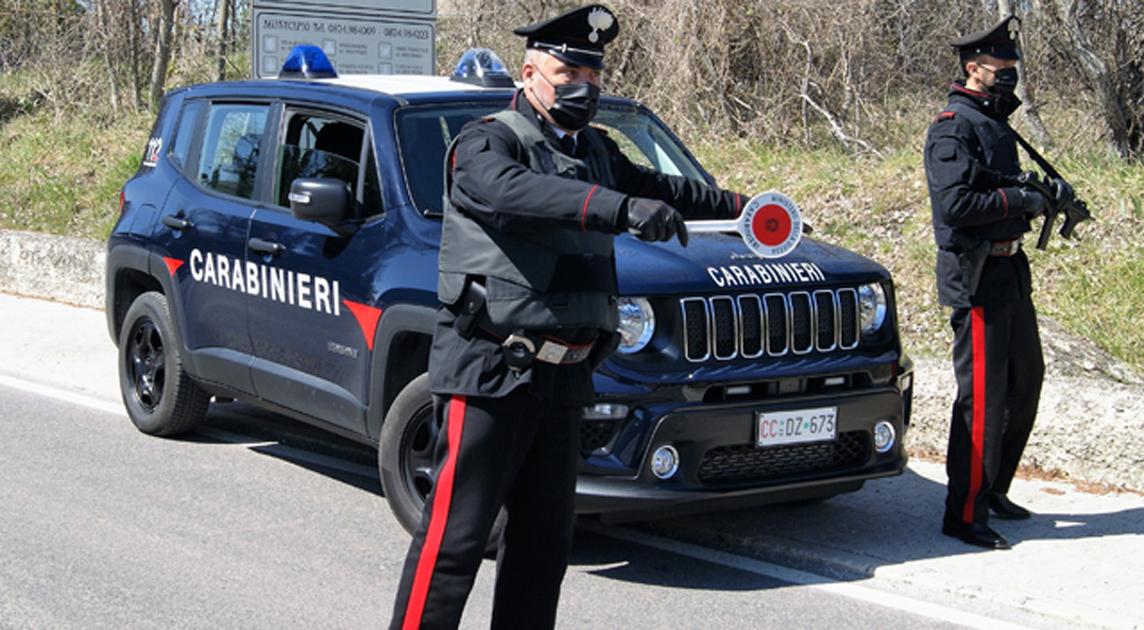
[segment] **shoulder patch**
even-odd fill
[[[937,121],[949,120],[955,118],[955,112],[951,111],[942,111],[937,117]]]

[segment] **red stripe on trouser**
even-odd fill
[[[404,618],[403,628],[409,630],[419,628],[425,607],[430,585],[446,528],[454,486],[456,462],[463,427],[466,408],[466,398],[462,396],[450,398],[446,422],[449,453],[438,477],[434,490],[434,500],[429,524],[411,589],[409,600]]]
[[[984,311],[983,307],[973,307],[971,313],[972,367],[973,387],[971,441],[970,484],[962,518],[963,522],[973,522],[975,501],[981,487],[983,472],[983,457],[985,429],[986,393],[986,349]]]

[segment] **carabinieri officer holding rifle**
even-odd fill
[[[1030,266],[1022,245],[1022,236],[1031,230],[1031,220],[1043,213],[1047,199],[1036,191],[998,183],[1021,174],[1016,134],[1007,121],[1022,102],[1016,97],[1019,19],[1010,16],[993,27],[953,40],[965,78],[955,81],[948,95],[948,104],[929,128],[924,153],[937,251],[936,273],[939,303],[954,308],[950,320],[954,332],[953,359],[958,389],[952,412],[947,458],[948,488],[942,532],[969,544],[992,549],[1009,549],[1009,542],[989,525],[990,512],[1003,519],[1027,519],[1030,511],[1012,502],[1007,494],[1035,420],[1044,373],[1044,363],[1032,293]],[[1072,197],[1072,188],[1061,179],[1048,182],[1057,204]],[[1003,178],[984,176],[988,173],[1000,174]]]

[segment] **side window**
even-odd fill
[[[368,152],[367,169],[362,169],[363,141],[366,137],[364,127],[358,122],[328,114],[309,111],[294,111],[286,113],[283,143],[278,149],[274,197],[279,206],[289,207],[288,196],[292,182],[299,178],[333,178],[345,182],[354,198],[360,202],[356,214],[359,218],[380,212],[380,193],[372,151]]]
[[[253,198],[260,145],[269,111],[269,105],[249,104],[215,104],[210,106],[196,178],[200,185],[219,192],[244,198]]]
[[[194,136],[195,126],[203,101],[190,101],[184,106],[179,118],[175,132],[174,143],[170,154],[171,158],[181,166],[186,166],[188,156]]]

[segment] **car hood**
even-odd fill
[[[816,240],[804,237],[793,251],[783,257],[767,259],[754,254],[736,233],[697,233],[691,235],[688,246],[684,248],[674,239],[667,243],[645,243],[626,233],[616,239],[617,269],[620,293],[624,295],[659,295],[685,293],[706,293],[726,291],[764,291],[772,289],[851,285],[891,278],[887,270],[876,262],[845,249]]]

